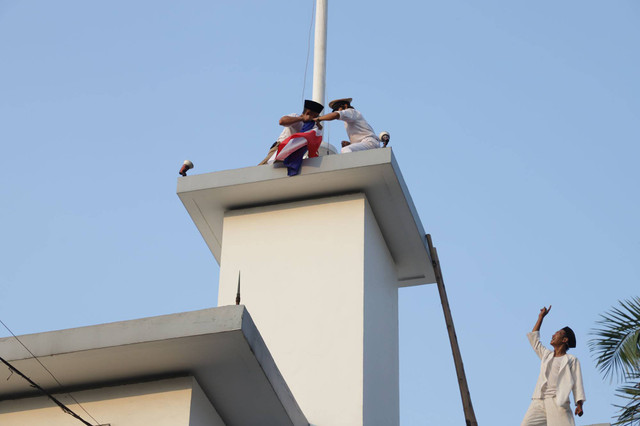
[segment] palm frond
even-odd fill
[[[606,378],[616,375],[622,380],[629,375],[640,370],[640,297],[636,297],[629,300],[619,301],[621,307],[614,307],[608,312],[601,315],[601,319],[596,322],[600,327],[592,330],[590,334],[596,336],[589,341],[589,347],[596,357],[596,365]]]
[[[617,396],[628,401],[625,406],[615,405],[620,411],[618,418],[614,425],[635,426],[640,426],[640,382],[636,382],[635,384],[631,384],[627,386],[623,386],[617,389]],[[636,373],[630,378],[640,379],[640,374]]]

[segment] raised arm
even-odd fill
[[[547,353],[551,351],[543,346],[540,341],[539,335],[539,331],[544,318],[549,312],[551,308],[549,305],[549,308],[543,307],[540,311],[536,324],[534,326],[532,331],[527,334],[528,339],[532,347],[541,360]]]
[[[534,332],[539,331],[541,327],[544,317],[549,313],[551,309],[551,305],[550,304],[549,308],[543,307],[540,311],[538,318],[532,330]]]
[[[279,121],[280,126],[290,126],[298,122],[310,121],[314,120],[307,114],[303,114],[299,116],[284,115]]]
[[[340,116],[339,112],[335,111],[337,112],[332,112],[328,114],[318,117],[314,120],[317,122],[324,121],[330,121],[338,119]]]

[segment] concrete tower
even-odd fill
[[[218,306],[234,304],[239,271],[242,277],[242,302],[251,314],[283,376],[311,425],[323,426],[346,425],[399,425],[398,354],[398,287],[435,283],[435,279],[428,252],[425,233],[391,149],[386,148],[349,154],[326,156],[305,160],[300,176],[287,177],[286,170],[271,166],[261,166],[190,176],[179,179],[178,194],[220,266]]]

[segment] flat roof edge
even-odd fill
[[[54,356],[68,353],[92,350],[110,347],[164,340],[231,331],[240,330],[242,326],[243,306],[224,306],[193,311],[156,316],[74,328],[22,335],[18,337],[36,357]],[[8,361],[14,361],[33,358],[12,336],[4,338],[0,338],[0,350]]]
[[[381,148],[371,150],[306,159],[298,176],[288,177],[285,168],[271,166],[259,166],[215,172],[178,178],[177,194],[217,262],[221,261],[224,218],[229,211],[302,202],[356,193],[365,193],[397,268],[397,285],[401,287],[434,283],[435,277],[423,225],[392,149]]]
[[[285,166],[261,165],[196,174],[177,178],[177,195],[184,194],[201,190],[211,189],[211,179],[216,179],[216,188],[221,188],[255,183],[257,181],[275,181],[296,178],[287,176],[287,170]],[[300,176],[305,176],[332,172],[345,169],[345,167],[354,168],[367,167],[391,163],[393,156],[391,147],[345,154],[336,154],[311,158],[303,160]]]
[[[126,384],[148,382],[174,377],[193,376],[222,415],[237,419],[242,410],[234,404],[240,392],[264,392],[267,388],[271,413],[277,413],[277,424],[309,425],[251,317],[244,305],[231,305],[188,312],[19,336],[21,341],[58,376],[65,386],[57,386],[32,357],[13,337],[0,339],[0,352],[21,371],[52,393],[95,389]],[[26,381],[16,380],[0,383],[0,400],[22,399],[38,396],[38,392],[31,388]],[[236,387],[231,392],[226,384],[230,379]],[[224,371],[230,368],[235,372],[225,376]],[[103,362],[113,357],[113,364]]]

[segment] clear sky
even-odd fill
[[[545,343],[557,329],[570,324],[577,333],[578,347],[572,352],[582,360],[587,398],[579,425],[609,421],[614,414],[614,386],[601,378],[586,344],[600,312],[640,292],[640,170],[640,1],[547,1],[465,0],[392,2],[355,0],[329,3],[327,98],[351,97],[376,131],[387,130],[392,136],[391,144],[424,226],[438,247],[476,414],[481,425],[502,426],[519,424],[529,403],[540,365],[525,337],[543,305],[554,305],[541,331]],[[0,316],[18,335],[207,308],[216,304],[219,268],[174,191],[181,161],[191,159],[198,174],[258,164],[279,133],[278,117],[301,110],[301,99],[311,96],[312,60],[304,80],[313,1],[16,1],[0,0]],[[400,290],[401,425],[461,425],[463,417],[445,326],[435,285]],[[329,125],[329,141],[338,146],[345,135],[341,122]]]

